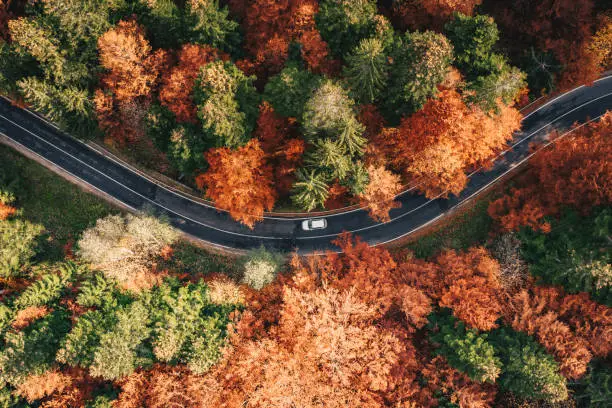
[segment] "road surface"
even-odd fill
[[[379,223],[372,221],[366,211],[359,209],[326,216],[328,227],[323,231],[302,231],[301,224],[302,218],[288,218],[266,217],[251,230],[232,220],[227,213],[170,190],[153,182],[59,131],[52,125],[29,112],[13,106],[5,100],[0,100],[0,132],[24,148],[52,163],[103,193],[109,195],[135,210],[148,209],[167,217],[174,226],[196,238],[219,247],[242,250],[250,249],[261,245],[278,250],[287,251],[295,249],[304,254],[325,250],[338,250],[331,242],[343,231],[350,231],[372,245],[387,243],[405,236],[436,220],[446,212],[475,195],[498,180],[516,166],[529,158],[529,143],[544,142],[551,129],[568,129],[573,123],[596,119],[612,107],[612,76],[599,80],[589,87],[579,87],[556,98],[529,114],[523,120],[521,132],[516,133],[509,149],[499,155],[492,168],[471,173],[466,189],[458,196],[452,196],[448,199],[428,199],[409,190],[398,197],[402,207],[391,211],[391,222]]]

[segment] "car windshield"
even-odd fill
[[[311,223],[311,227],[314,228],[324,228],[325,225],[324,220],[319,219],[317,220],[312,220]]]

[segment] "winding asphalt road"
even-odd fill
[[[289,218],[266,217],[251,230],[232,220],[227,213],[165,188],[97,152],[81,142],[59,131],[52,125],[29,112],[10,105],[6,100],[0,100],[0,132],[28,150],[54,164],[98,190],[115,198],[134,210],[151,209],[157,214],[167,216],[172,224],[182,231],[216,246],[242,250],[264,245],[270,248],[286,251],[296,249],[301,253],[338,249],[331,243],[342,231],[350,231],[372,245],[383,244],[403,237],[436,220],[449,210],[472,197],[498,180],[516,166],[530,157],[529,144],[533,142],[546,142],[547,134],[553,129],[567,129],[574,123],[597,119],[608,110],[612,110],[612,76],[598,80],[591,87],[579,87],[554,99],[526,116],[522,124],[522,131],[516,133],[510,147],[497,158],[492,168],[476,171],[470,175],[467,187],[460,195],[445,199],[439,198],[430,200],[412,191],[403,192],[398,198],[402,207],[391,211],[391,222],[377,223],[371,220],[366,211],[359,209],[326,216],[328,228],[317,231],[302,231],[301,224],[302,218]]]

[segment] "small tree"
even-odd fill
[[[401,205],[395,199],[396,195],[400,193],[402,187],[399,176],[394,174],[387,170],[382,166],[377,167],[370,165],[367,169],[369,181],[365,190],[359,197],[361,204],[368,207],[369,214],[374,220],[382,222],[389,221],[390,219],[389,213],[392,208],[397,208]]]
[[[437,86],[444,80],[453,58],[452,46],[446,37],[440,34],[428,31],[422,32],[407,33],[402,37],[397,38],[392,48],[391,55],[393,61],[389,69],[389,81],[386,90],[386,97],[383,105],[388,118],[395,123],[404,115],[417,111],[424,105],[427,100],[437,94]]]
[[[263,247],[250,251],[246,256],[244,260],[243,267],[244,269],[243,282],[255,289],[259,290],[270,283],[274,280],[283,262],[283,256],[269,251]]]
[[[293,193],[291,197],[292,201],[298,206],[306,211],[310,211],[318,207],[322,207],[329,196],[329,186],[324,176],[320,173],[314,170],[308,171],[304,169],[299,169],[296,173],[296,181],[293,188]]]
[[[499,279],[502,287],[509,293],[514,293],[525,285],[528,277],[528,267],[526,263],[523,259],[520,252],[521,242],[513,233],[506,233],[497,238],[494,242],[491,251],[493,256],[498,260],[500,267]]]
[[[272,184],[273,180],[271,169],[265,162],[263,151],[258,140],[252,139],[247,144],[235,150],[223,147],[209,150],[205,156],[211,166],[207,172],[198,176],[196,182],[200,188],[205,189],[207,196],[214,200],[216,207],[229,211],[231,217],[252,229],[257,221],[263,220],[263,212],[272,210],[276,197]]]
[[[375,24],[377,8],[376,1],[370,0],[362,0],[358,1],[346,0],[322,0],[319,5],[320,9],[316,16],[317,27],[318,27],[324,40],[328,43],[333,53],[338,57],[342,57],[350,51],[361,39],[371,37],[375,32]]]
[[[327,79],[314,93],[306,104],[302,119],[305,138],[312,142],[327,137],[333,140],[338,140],[344,149],[352,155],[360,153],[367,142],[363,136],[364,127],[357,120],[353,109],[354,101],[349,98],[345,90],[339,85]]]
[[[149,337],[151,331],[148,326],[149,312],[142,303],[137,301],[117,312],[117,323],[111,330],[101,334],[99,346],[96,350],[90,370],[91,376],[100,377],[106,380],[115,380],[130,374],[141,365],[138,352],[143,341]]]
[[[122,285],[136,289],[149,286],[159,281],[153,276],[149,277],[146,275],[149,271],[156,256],[160,255],[162,249],[176,241],[178,237],[178,232],[168,224],[150,215],[134,215],[128,214],[127,216],[113,215],[98,220],[95,226],[85,231],[78,243],[79,249],[78,254],[87,261],[93,264],[107,276],[118,280]]]
[[[493,346],[488,342],[486,334],[480,334],[475,330],[466,330],[464,323],[447,314],[430,316],[430,330],[434,330],[430,335],[430,340],[437,346],[436,353],[443,355],[451,365],[458,370],[465,373],[472,379],[479,382],[487,382],[494,383],[501,371],[501,362],[495,355]]]
[[[362,103],[372,103],[378,98],[382,90],[386,86],[387,74],[387,61],[382,42],[378,39],[363,39],[356,48],[346,57],[347,65],[344,71],[345,77],[353,95]]]
[[[237,147],[243,145],[248,141],[255,124],[258,114],[259,97],[253,85],[254,77],[248,77],[231,62],[215,61],[208,64],[201,68],[200,73],[195,82],[193,97],[198,109],[198,116],[202,123],[204,132],[215,147]]]
[[[0,277],[10,277],[15,275],[20,271],[27,267],[31,258],[36,254],[37,238],[45,228],[41,225],[33,224],[27,221],[16,219],[10,220],[0,220]]]
[[[265,86],[263,98],[273,106],[275,112],[283,116],[288,117],[301,118],[305,104],[309,99],[314,91],[319,85],[322,78],[306,70],[301,69],[294,65],[290,65],[285,68],[277,75],[271,77]]]

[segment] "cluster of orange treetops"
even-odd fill
[[[497,384],[475,381],[451,366],[423,334],[429,315],[438,308],[446,308],[469,329],[486,332],[503,325],[534,337],[555,360],[563,377],[574,381],[584,376],[590,361],[595,358],[607,358],[612,350],[612,309],[592,300],[587,293],[567,294],[562,288],[537,284],[526,274],[511,276],[501,272],[506,266],[482,247],[473,247],[465,251],[444,250],[428,260],[417,259],[407,250],[394,251],[370,246],[345,234],[336,243],[343,251],[304,258],[293,256],[287,271],[261,291],[247,290],[245,308],[237,315],[223,359],[205,375],[194,375],[186,367],[158,364],[147,370],[139,370],[115,384],[121,390],[115,403],[120,408],[183,406],[188,407],[261,407],[318,406],[323,400],[326,407],[438,407],[440,395],[450,395],[450,401],[462,407],[516,406],[495,395],[499,392]],[[612,155],[608,141],[612,130],[612,114],[608,113],[600,121],[581,127],[543,152],[531,163],[526,175],[518,180],[516,188],[490,205],[489,211],[503,231],[524,226],[542,228],[543,215],[556,215],[564,203],[587,213],[594,207],[612,204],[612,167],[609,159]],[[91,397],[97,381],[81,370],[68,370],[31,378],[23,395],[32,395],[33,399],[46,397],[45,407],[75,406]]]
[[[371,247],[346,235],[337,241],[344,254],[331,253],[308,258],[293,257],[289,272],[261,291],[250,291],[239,321],[232,328],[233,333],[221,362],[204,375],[194,375],[186,367],[158,364],[147,370],[139,370],[115,384],[120,391],[114,406],[122,408],[183,406],[188,407],[262,407],[318,406],[323,400],[326,407],[436,407],[441,394],[450,396],[450,400],[462,407],[493,407],[498,386],[487,382],[477,382],[450,366],[443,356],[437,355],[421,329],[427,324],[427,316],[438,307],[451,308],[452,314],[469,328],[488,331],[502,324],[533,336],[559,364],[561,374],[570,380],[583,377],[591,358],[605,358],[611,351],[612,310],[591,300],[586,293],[570,295],[557,287],[536,286],[529,278],[517,286],[500,279],[500,265],[484,248],[475,247],[464,252],[444,251],[430,261],[420,260],[403,251],[392,254],[386,249]],[[82,406],[99,384],[83,370],[71,369],[31,377],[20,392],[33,400],[45,398],[45,407]]]

